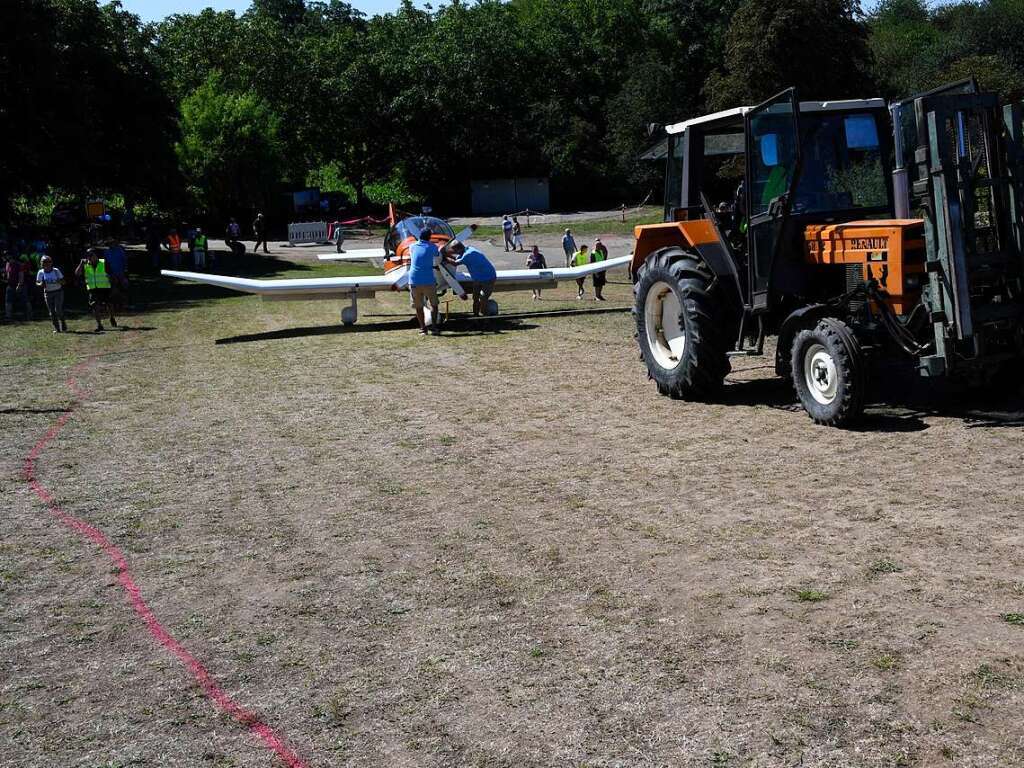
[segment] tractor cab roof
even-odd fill
[[[670,135],[683,133],[688,127],[700,125],[710,129],[740,124],[743,117],[755,106],[742,106],[694,118],[671,125],[665,126],[665,132]],[[880,98],[827,101],[806,101],[800,102],[800,113],[831,111],[837,112],[885,108],[885,100]]]

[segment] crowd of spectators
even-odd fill
[[[103,235],[99,226],[10,232],[0,229],[0,287],[5,301],[0,323],[30,322],[48,315],[55,334],[68,331],[64,304],[79,306],[87,301],[97,331],[103,330],[102,319],[107,318],[116,327],[115,315],[131,307],[131,274],[156,274],[162,269],[212,270],[218,266],[218,253],[210,248],[208,237],[201,227],[184,222],[180,224],[150,221],[134,228],[135,239],[145,246],[145,255],[138,254],[129,265],[129,252],[118,238]],[[232,218],[224,231],[226,247],[234,257],[244,255],[246,247],[241,241],[241,226]],[[253,227],[254,235],[266,245],[266,224],[261,215]]]

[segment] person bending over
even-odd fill
[[[494,290],[496,279],[496,271],[493,265],[481,251],[472,247],[467,247],[460,242],[456,242],[448,251],[456,256],[450,262],[456,265],[465,265],[473,282],[472,287],[473,311],[474,317],[486,312],[487,303]]]

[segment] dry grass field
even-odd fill
[[[254,734],[217,710],[179,660],[157,643],[129,604],[106,554],[54,518],[23,479],[23,458],[67,409],[75,412],[39,457],[35,474],[67,512],[98,527],[122,550],[153,613],[238,703],[258,714],[308,766],[821,767],[1024,766],[1024,648],[1023,419],[1013,403],[968,402],[949,397],[873,407],[857,432],[816,428],[772,374],[771,357],[738,360],[720,403],[684,403],[657,396],[638,360],[629,313],[630,289],[618,276],[606,305],[571,301],[573,285],[546,293],[542,302],[506,295],[497,320],[454,318],[443,337],[420,338],[407,322],[406,299],[397,295],[362,304],[360,324],[344,330],[332,302],[271,304],[198,286],[139,284],[150,300],[118,333],[53,335],[46,323],[2,327],[0,491],[4,510],[0,555],[0,766],[173,767],[281,766]],[[87,394],[76,397],[64,384],[72,366],[86,360],[76,378]]]

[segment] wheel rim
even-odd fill
[[[674,369],[682,358],[686,343],[685,331],[680,322],[682,308],[678,296],[669,284],[659,280],[653,284],[647,293],[645,303],[645,324],[647,344],[655,360],[660,367],[670,370]]]
[[[823,405],[830,405],[836,398],[838,387],[838,374],[835,361],[823,345],[817,343],[810,346],[804,354],[804,376],[807,389],[815,401]]]

